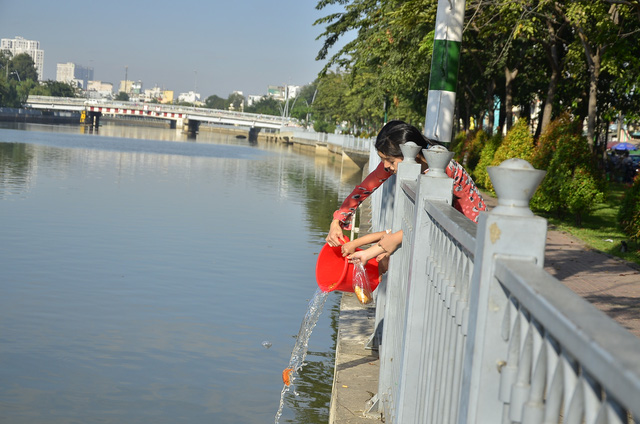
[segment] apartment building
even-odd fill
[[[94,98],[112,98],[113,94],[113,84],[108,82],[97,81],[93,81],[89,80],[86,93],[87,97]]]
[[[4,38],[0,40],[0,50],[7,50],[14,56],[23,53],[27,53],[33,59],[38,76],[38,80],[43,81],[44,59],[44,50],[40,50],[40,41],[27,40],[22,37],[17,36],[12,39]]]
[[[94,77],[94,72],[93,68],[81,66],[74,63],[69,62],[67,63],[57,63],[56,81],[69,83],[73,83],[85,90],[87,90],[89,81],[93,81]]]

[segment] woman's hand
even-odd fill
[[[366,249],[368,250],[361,250],[353,253],[346,257],[350,263],[356,264],[360,263],[364,264],[368,262],[371,258],[375,256],[374,254],[372,257],[371,252],[367,252],[371,249]]]
[[[356,250],[356,242],[354,241],[351,241],[344,243],[341,247],[342,256],[344,257],[352,254],[357,251]]]
[[[402,241],[403,233],[401,229],[400,231],[384,235],[378,243],[377,245],[383,250],[383,256],[380,257],[381,260],[384,256],[389,256],[401,245]]]
[[[338,220],[333,220],[330,225],[328,236],[325,238],[328,244],[333,247],[338,246],[344,243],[345,241],[344,235],[341,228]]]
[[[356,264],[360,262],[364,264],[370,260],[377,257],[378,255],[385,254],[381,247],[376,244],[365,250],[360,250],[346,257],[352,263]]]

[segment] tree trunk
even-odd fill
[[[590,76],[589,88],[588,105],[587,132],[587,139],[590,147],[593,149],[594,145],[596,124],[597,104],[597,90],[600,71],[600,52],[591,56],[591,65],[589,66]]]
[[[506,127],[507,133],[513,125],[513,87],[513,83],[518,73],[518,68],[511,71],[505,66],[505,103],[506,123]]]
[[[557,91],[560,75],[557,47],[555,44],[548,47],[547,52],[551,69],[551,73],[547,89],[547,93],[544,105],[540,127],[540,134],[544,131],[551,121],[553,113],[553,103]]]
[[[488,122],[486,127],[486,131],[488,135],[493,135],[494,128],[495,110],[494,112],[495,106],[494,96],[495,86],[495,80],[491,79],[487,85],[487,95],[486,100],[488,108]]]
[[[535,116],[536,121],[538,124],[535,131],[534,136],[534,142],[537,143],[541,134],[542,128],[543,111],[544,111],[546,105],[542,102],[541,101],[542,105],[541,109],[538,112],[536,118]]]

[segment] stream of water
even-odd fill
[[[310,337],[312,332],[315,327],[322,312],[329,293],[321,290],[317,289],[313,297],[309,302],[307,311],[301,324],[291,356],[288,366],[283,372],[283,381],[284,385],[282,391],[278,410],[275,417],[275,424],[278,424],[281,417],[284,405],[285,395],[293,388],[293,396],[298,396],[295,386],[295,380],[297,375],[304,365],[304,361],[306,357]]]

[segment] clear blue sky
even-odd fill
[[[197,89],[203,100],[213,94],[225,98],[234,91],[241,91],[245,94],[266,94],[268,85],[304,85],[313,81],[325,63],[314,60],[322,44],[315,39],[325,28],[312,25],[315,20],[338,9],[315,10],[316,0],[128,0],[97,1],[89,0],[0,0],[0,38],[22,37],[29,40],[37,40],[44,51],[44,79],[56,79],[56,63],[73,62],[80,65],[94,67],[94,79],[113,83],[116,91],[127,67],[128,80],[142,80],[144,89],[158,86],[179,93]]]

